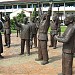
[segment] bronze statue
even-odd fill
[[[40,23],[39,28],[38,41],[38,58],[34,60],[38,61],[42,60],[42,63],[40,64],[44,65],[48,63],[48,55],[47,46],[48,36],[47,35],[48,29],[50,25],[50,19],[52,8],[52,3],[51,6],[49,8],[47,13],[43,15],[43,17]]]
[[[31,31],[30,32],[31,36],[30,34],[31,38],[30,36],[31,40],[32,43],[31,46],[32,49],[33,41],[34,39],[34,47],[37,47],[37,28],[34,18],[31,18],[31,22],[29,24],[31,27]]]
[[[21,40],[21,54],[19,55],[23,55],[24,54],[24,50],[25,42],[26,40],[26,45],[27,55],[30,55],[30,27],[27,23],[28,20],[26,16],[23,20],[24,20],[24,23],[18,23],[16,18],[14,17],[15,22],[18,28],[19,27],[21,30],[21,36],[20,34]]]
[[[10,45],[10,36],[11,32],[10,23],[10,19],[8,15],[6,15],[5,18],[4,27],[4,31],[5,41],[5,45],[3,46],[7,46],[9,49]]]
[[[2,38],[1,31],[0,33],[0,58],[4,58],[1,54],[2,52],[3,54],[3,49]],[[2,29],[3,25],[2,26],[2,21],[0,19],[0,31]]]
[[[53,16],[53,19],[50,25],[51,25],[50,38],[51,45],[48,47],[54,47],[52,48],[56,49],[57,41],[58,40],[54,40],[54,36],[57,35],[58,35],[59,25],[59,19],[57,15]]]
[[[75,24],[73,23],[74,21],[74,16],[72,15],[67,15],[64,21],[65,25],[67,25],[67,27],[65,31],[62,35],[63,36],[55,36],[55,39],[58,40],[58,41],[63,43],[62,54],[62,75],[72,75],[72,69],[73,59],[73,55],[75,52]]]
[[[4,58],[1,54],[2,52],[3,54],[3,47],[2,40],[1,29],[3,28],[3,24],[1,20],[2,15],[1,17],[2,13],[0,13],[0,54],[0,58]]]

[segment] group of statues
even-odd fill
[[[51,45],[48,47],[53,47],[55,50],[57,45],[57,40],[58,42],[62,42],[63,43],[62,54],[62,75],[72,75],[72,70],[73,60],[73,56],[75,52],[74,49],[75,51],[75,22],[74,15],[67,15],[64,21],[64,22],[67,27],[65,31],[62,35],[59,34],[61,30],[60,28],[60,24],[58,15],[55,15],[52,20],[52,22],[50,22],[50,19],[52,11],[52,4],[50,4],[50,6],[47,12],[48,13],[42,13],[42,11],[40,5],[39,6],[39,14],[38,25],[35,23],[37,23],[32,17],[30,23],[28,23],[28,19],[26,16],[23,20],[23,23],[19,23],[16,18],[15,16],[14,19],[14,20],[17,27],[20,28],[21,34],[20,36],[21,40],[21,51],[20,55],[23,55],[24,53],[25,41],[26,43],[26,48],[28,57],[30,54],[30,49],[32,49],[33,45],[33,38],[34,40],[34,47],[36,47],[37,49],[37,32],[38,30],[38,58],[34,59],[37,61],[42,61],[41,64],[44,65],[48,63],[48,59],[49,59],[48,55],[47,46],[48,37],[47,33],[50,26],[51,28],[50,37],[51,41],[50,39]],[[4,28],[5,44],[6,42],[5,47],[6,45],[9,49],[11,41],[10,40],[11,29],[10,28],[10,19],[7,15],[5,18],[4,24]],[[4,58],[3,57],[1,54],[3,52],[2,37],[1,33],[0,32],[0,58]],[[3,25],[2,26],[2,22],[0,19],[0,30],[2,29]]]

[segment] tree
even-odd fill
[[[27,16],[24,14],[24,11],[20,12],[22,13],[18,13],[16,17],[18,21],[19,22],[23,23],[23,18]]]
[[[23,18],[26,17],[26,16],[22,10],[20,14],[19,12],[16,17],[18,22],[23,23]],[[11,25],[11,29],[15,29],[15,23],[13,19],[10,20]]]
[[[32,19],[36,20],[36,18],[38,15],[38,14],[36,10],[36,6],[34,6],[34,10],[31,15],[30,19],[34,18]]]
[[[11,28],[13,30],[15,30],[15,23],[13,19],[10,20]]]

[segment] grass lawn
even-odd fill
[[[16,30],[11,30],[11,33],[16,33],[18,31]]]
[[[61,26],[61,32],[64,32],[67,26]]]
[[[66,26],[61,26],[61,32],[64,32],[66,28]],[[48,32],[50,32],[51,29],[49,28]]]

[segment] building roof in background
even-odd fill
[[[70,2],[74,1],[75,1],[75,0],[0,0],[0,4],[2,1],[2,3],[9,2],[7,3],[18,2],[52,2],[50,1],[57,2],[65,2],[63,1],[67,2],[72,1]]]
[[[61,3],[65,1],[66,2],[75,2],[75,0],[0,0],[0,5],[7,5],[16,4],[20,4],[31,3],[44,2],[51,2],[54,1],[52,2],[56,3],[60,2]]]

